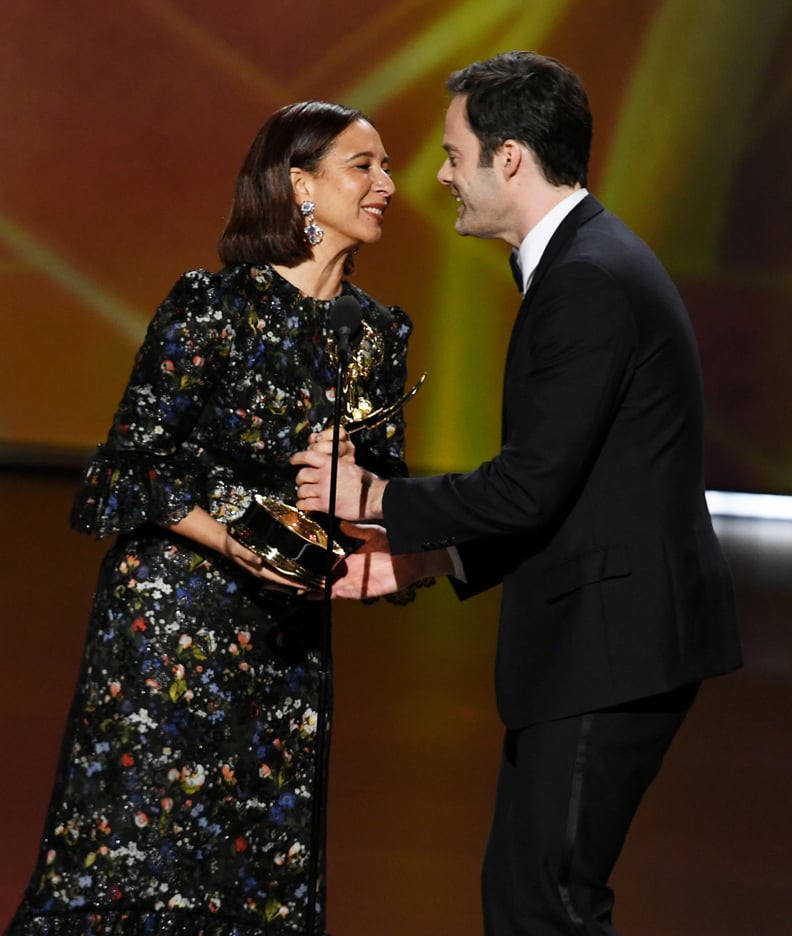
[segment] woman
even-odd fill
[[[328,316],[337,295],[352,294],[363,308],[364,336],[354,358],[354,399],[375,410],[401,397],[410,322],[400,309],[380,305],[345,279],[359,245],[377,243],[394,187],[379,134],[360,112],[324,102],[304,102],[277,111],[259,132],[240,172],[230,219],[220,239],[221,272],[186,272],[156,311],[106,442],[87,470],[73,509],[72,526],[101,536],[119,534],[102,565],[76,697],[71,712],[37,868],[7,936],[102,934],[238,936],[306,933],[307,882],[312,804],[324,792],[313,789],[321,604],[279,587],[280,577],[229,534],[228,523],[241,515],[255,491],[294,503],[294,474],[289,458],[332,421],[336,364],[328,339]],[[403,425],[399,415],[341,445],[341,453],[389,473],[403,473]],[[324,885],[320,873],[318,931],[324,932]]]

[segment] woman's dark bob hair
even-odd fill
[[[222,263],[275,263],[291,268],[312,256],[312,249],[304,235],[305,222],[296,202],[290,174],[290,168],[300,168],[309,172],[317,172],[323,159],[338,136],[354,122],[360,120],[372,123],[361,111],[325,101],[306,101],[285,106],[274,113],[256,135],[237,178],[230,217],[220,237],[218,248]],[[352,272],[352,256],[349,256],[344,273]]]

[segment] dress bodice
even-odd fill
[[[197,269],[181,276],[151,321],[105,445],[99,447],[75,502],[73,525],[100,535],[132,529],[144,522],[176,522],[198,504],[223,521],[246,508],[253,490],[292,501],[295,471],[288,462],[292,454],[307,447],[310,433],[331,424],[336,380],[335,356],[328,346],[329,316],[333,301],[308,298],[269,265],[237,264],[215,273]],[[376,410],[400,398],[405,381],[407,341],[412,325],[402,309],[380,304],[345,280],[342,289],[360,301],[365,329],[355,376],[355,394]],[[400,411],[384,424],[355,436],[359,459],[390,475],[403,473],[404,433]]]

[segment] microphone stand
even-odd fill
[[[332,575],[335,559],[333,548],[337,526],[335,512],[343,389],[343,380],[348,361],[350,328],[341,326],[336,334],[338,359],[333,416],[333,433],[330,482],[326,531],[327,541],[323,609],[320,634],[319,679],[314,780],[314,803],[311,820],[311,837],[308,880],[307,936],[315,936],[319,877],[320,855],[326,831],[327,782],[329,746],[327,719],[329,714],[331,698],[332,631]]]

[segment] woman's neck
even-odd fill
[[[285,279],[301,291],[304,295],[321,300],[329,300],[338,296],[342,291],[342,283],[346,253],[329,260],[316,256],[293,267],[288,267],[277,264],[272,264],[273,268]]]

